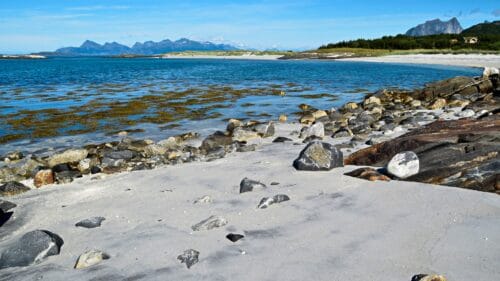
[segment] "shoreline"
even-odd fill
[[[375,57],[358,57],[335,59],[339,61],[364,62],[386,63],[409,64],[423,64],[434,65],[457,66],[480,68],[487,67],[500,67],[500,55],[476,54],[466,54],[462,55],[458,54],[417,54],[413,55],[394,55]]]
[[[230,55],[226,56],[212,55],[165,55],[163,56],[155,57],[153,58],[164,59],[211,59],[234,60],[277,60],[281,57],[283,56],[279,55],[233,55],[235,56]]]

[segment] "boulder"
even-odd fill
[[[236,127],[232,132],[232,139],[239,142],[246,142],[250,140],[260,138],[260,136],[257,132],[253,131],[247,130],[241,127]]]
[[[36,230],[24,234],[20,239],[4,249],[0,255],[0,269],[12,267],[22,267],[40,263],[49,256],[58,255],[62,246],[64,243],[63,239],[56,234],[46,230]]]
[[[392,175],[398,178],[403,179],[407,178],[414,175],[418,174],[419,170],[419,161],[418,157],[414,152],[410,151],[406,151],[397,154],[391,159],[387,165],[387,172]]]
[[[204,139],[200,148],[208,152],[217,148],[231,145],[233,141],[231,137],[223,133],[223,132],[218,131]]]
[[[240,193],[251,192],[255,188],[265,189],[266,187],[266,185],[260,182],[246,178],[244,178],[240,183]]]
[[[343,155],[341,151],[333,145],[322,142],[316,141],[308,144],[301,152],[298,158],[294,161],[293,165],[297,170],[316,171],[327,171],[332,169],[336,167],[343,167]]]
[[[94,249],[89,251],[88,251],[79,256],[79,257],[76,262],[74,268],[77,269],[83,269],[97,264],[101,262],[110,258],[111,257],[107,254],[99,250]]]
[[[16,207],[17,206],[16,204],[9,201],[4,200],[0,199],[0,210],[4,212],[7,212],[12,209]]]
[[[365,167],[367,168],[360,168],[344,174],[345,175],[371,181],[390,181],[390,178],[374,169],[369,167]]]
[[[304,127],[299,137],[302,138],[307,138],[313,136],[320,138],[322,138],[325,136],[325,132],[324,125],[322,122],[318,122],[308,127]]]
[[[19,194],[26,192],[30,190],[30,188],[21,183],[14,181],[10,181],[0,186],[0,196],[11,196]]]
[[[188,249],[183,252],[184,253],[180,255],[176,258],[182,263],[185,263],[188,269],[199,261],[199,256],[200,252],[192,249]]]
[[[50,169],[44,169],[46,170],[41,170],[37,172],[34,178],[34,183],[35,187],[39,188],[42,186],[52,184],[55,182],[54,175],[53,171]]]
[[[77,163],[82,160],[86,158],[89,152],[85,149],[69,149],[71,150],[67,150],[62,153],[56,154],[48,158],[47,162],[49,166],[51,168],[59,164],[70,163]]]
[[[427,85],[421,92],[417,93],[417,98],[429,101],[433,100],[437,98],[446,98],[455,94],[460,94],[464,96],[477,93],[479,91],[475,85],[476,81],[472,78],[468,77],[456,77],[446,80],[440,81],[433,83]]]
[[[223,226],[227,224],[228,222],[225,218],[217,216],[212,216],[196,224],[191,227],[193,231],[198,231],[209,230]]]

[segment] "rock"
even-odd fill
[[[212,216],[196,224],[191,227],[193,231],[198,231],[209,230],[223,226],[227,224],[228,222],[226,219],[218,216]]]
[[[0,269],[12,267],[22,267],[40,263],[49,256],[58,255],[62,246],[64,243],[63,239],[56,234],[46,230],[35,230],[25,234],[17,241],[4,249],[0,255]]]
[[[106,167],[115,168],[120,167],[124,165],[127,162],[123,159],[115,159],[106,157],[102,159],[101,164],[103,168],[108,168]]]
[[[474,111],[470,109],[467,109],[457,113],[456,116],[460,118],[469,118],[474,116],[475,114],[475,112]]]
[[[11,196],[19,194],[26,192],[30,190],[30,188],[21,183],[14,181],[10,181],[0,186],[0,195],[3,196]]]
[[[312,114],[306,114],[302,116],[299,120],[300,123],[303,124],[310,124],[314,122],[316,121],[314,120],[316,120]]]
[[[249,179],[245,177],[240,183],[240,193],[251,192],[255,188],[265,189],[266,187],[266,185],[260,182],[253,180]]]
[[[176,258],[182,263],[185,263],[188,269],[199,261],[199,256],[200,252],[197,251],[192,249],[188,249],[183,252],[184,253],[180,255]]]
[[[212,202],[212,198],[210,196],[206,195],[206,196],[201,197],[197,199],[192,203],[194,204],[206,203],[210,203]]]
[[[390,181],[390,178],[385,175],[382,174],[376,170],[372,168],[360,168],[344,174],[345,175],[371,181]]]
[[[44,170],[41,170],[37,172],[34,178],[34,183],[35,187],[39,188],[42,186],[46,185],[53,184],[55,179],[54,178],[54,174],[52,170],[48,169]]]
[[[283,114],[280,115],[278,120],[280,121],[278,122],[285,123],[287,120],[287,116]]]
[[[441,98],[437,98],[429,107],[429,109],[433,110],[440,109],[446,106],[447,103],[445,99]]]
[[[414,108],[416,108],[422,106],[422,102],[419,100],[413,100],[412,102],[411,100],[410,106]]]
[[[483,78],[487,79],[491,77],[492,76],[496,75],[500,75],[500,70],[498,68],[492,67],[485,67],[483,71]]]
[[[421,92],[417,94],[417,98],[422,100],[429,101],[433,100],[437,98],[446,98],[455,94],[460,94],[464,96],[477,93],[478,89],[474,85],[476,81],[472,78],[468,77],[457,77],[446,80],[440,81],[427,85]]]
[[[308,127],[304,127],[304,128],[299,137],[302,138],[307,138],[313,136],[315,136],[319,138],[323,138],[325,135],[324,125],[322,122],[318,122]]]
[[[66,163],[62,164],[59,164],[52,167],[52,171],[55,173],[64,172],[62,171],[67,171],[71,170],[70,166]]]
[[[62,153],[58,154],[56,154],[48,158],[47,162],[49,166],[51,168],[59,164],[70,163],[77,163],[82,160],[86,158],[89,152],[85,149],[69,149],[71,150],[67,150]]]
[[[91,164],[92,160],[88,158],[84,159],[83,159],[78,163],[77,168],[81,173],[88,174],[90,171]]]
[[[177,148],[177,147],[179,144],[176,138],[174,137],[170,137],[168,138],[160,141],[156,144],[166,149],[172,149]]]
[[[11,152],[7,153],[3,158],[6,163],[8,159],[9,163],[11,161],[17,161],[23,159],[24,157],[23,153],[18,151],[13,151],[15,152]]]
[[[250,140],[260,138],[260,136],[257,132],[246,130],[245,129],[241,127],[238,127],[234,129],[232,135],[232,139],[239,142],[246,142]]]
[[[327,113],[325,112],[327,111],[321,110],[317,110],[312,113],[312,115],[315,119],[316,120],[317,120],[323,117],[328,117]]]
[[[73,182],[74,179],[77,178],[81,178],[82,176],[82,174],[78,171],[64,171],[56,173],[55,174],[55,180],[60,184],[65,184]]]
[[[302,143],[304,143],[304,144],[316,141],[322,141],[323,139],[319,137],[312,135],[314,136],[308,136],[308,137],[304,139]]]
[[[401,179],[405,179],[411,176],[418,174],[419,170],[419,161],[418,157],[414,152],[410,151],[406,151],[397,154],[390,160],[387,166],[387,172],[394,176],[395,176]]]
[[[257,208],[262,209],[264,209],[268,207],[273,204],[281,203],[282,202],[288,201],[290,200],[289,196],[288,196],[284,194],[279,194],[269,198],[265,197],[261,199],[261,200]]]
[[[274,139],[273,142],[274,143],[281,143],[289,141],[293,141],[292,139],[284,137],[278,137]]]
[[[231,137],[229,136],[224,134],[223,132],[218,131],[204,139],[200,148],[208,152],[213,150],[217,148],[231,145],[233,141]]]
[[[450,108],[459,107],[464,107],[470,104],[470,101],[466,100],[454,100],[450,102],[449,101],[448,105]]]
[[[273,122],[270,122],[266,124],[260,124],[255,127],[255,130],[258,134],[264,138],[274,136],[275,132],[275,126]]]
[[[106,158],[112,159],[115,160],[130,160],[135,157],[136,157],[136,153],[134,151],[130,150],[116,150],[118,151],[111,150],[113,151],[109,151],[105,152],[103,156]]]
[[[101,168],[100,168],[97,166],[92,166],[90,170],[91,174],[95,174],[100,173],[102,172]]]
[[[243,125],[243,124],[240,120],[236,119],[231,119],[228,121],[227,130],[227,131],[232,132],[236,128],[242,127]]]
[[[0,210],[4,212],[7,212],[12,209],[16,207],[17,206],[16,204],[9,201],[4,200],[0,199]]]
[[[244,238],[244,235],[231,233],[227,235],[226,234],[226,238],[232,242],[234,243]]]
[[[375,96],[372,96],[364,100],[363,105],[366,108],[370,106],[372,106],[377,105],[375,106],[381,105],[381,99]]]
[[[350,103],[347,103],[344,105],[344,109],[348,110],[348,111],[357,109],[358,107],[358,105],[357,104],[353,102],[348,102]]]
[[[343,167],[343,155],[341,151],[333,145],[317,141],[308,144],[301,152],[298,158],[294,161],[293,165],[297,170],[316,171],[325,171],[330,170],[336,167]]]
[[[106,260],[110,258],[111,257],[107,254],[99,250],[94,249],[86,252],[79,256],[74,267],[76,269],[81,269],[89,267],[97,264],[104,260]]]
[[[338,129],[332,136],[332,138],[352,137],[354,135],[352,131],[348,128],[346,127],[345,127]]]
[[[93,217],[91,218],[82,220],[75,224],[76,227],[91,228],[96,228],[101,226],[101,223],[106,219],[103,217]]]
[[[168,148],[168,146],[166,146],[158,144],[149,144],[151,145],[147,145],[144,149],[144,153],[147,157],[151,157],[157,155],[163,155],[167,152]]]
[[[237,152],[248,152],[255,151],[257,147],[256,143],[251,145],[244,145],[240,146],[237,148]]]
[[[411,281],[447,281],[447,280],[444,276],[440,275],[431,275],[423,274],[419,274],[412,277]]]

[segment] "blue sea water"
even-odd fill
[[[0,60],[0,117],[0,137],[13,134],[25,134],[26,138],[2,145],[0,152],[18,147],[33,147],[40,143],[56,143],[55,138],[39,139],[30,136],[31,128],[15,127],[5,121],[6,116],[11,119],[24,116],[28,111],[54,109],[60,114],[66,110],[77,110],[97,101],[122,102],[133,99],[139,100],[146,95],[190,89],[207,90],[211,87],[228,87],[241,90],[245,93],[245,89],[260,89],[257,95],[251,91],[240,96],[194,105],[185,105],[190,110],[196,110],[204,106],[211,106],[205,118],[189,118],[189,114],[184,118],[175,121],[176,128],[158,130],[157,128],[167,124],[135,124],[131,127],[145,129],[141,137],[148,136],[160,138],[182,132],[210,130],[222,126],[227,118],[260,119],[276,119],[281,114],[291,114],[298,111],[298,104],[305,103],[317,108],[326,109],[339,106],[349,101],[362,99],[364,95],[382,88],[399,88],[410,89],[420,87],[429,82],[461,75],[476,76],[482,73],[480,69],[457,67],[421,65],[326,61],[265,61],[243,60],[179,59],[172,60],[156,59],[78,58],[51,58],[44,60]],[[64,137],[65,142],[77,144],[81,142],[106,140],[104,127],[119,130],[128,129],[123,124],[104,117],[92,134]],[[76,125],[61,124],[60,135],[70,134]],[[284,98],[279,95],[282,90],[287,94]],[[187,96],[181,102],[189,100]]]

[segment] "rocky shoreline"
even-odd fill
[[[93,144],[48,155],[25,155],[21,152],[12,152],[2,157],[4,166],[0,170],[0,226],[7,225],[2,231],[12,231],[14,226],[8,224],[13,212],[18,212],[16,204],[2,199],[11,196],[21,196],[25,204],[40,200],[49,206],[48,199],[37,198],[38,192],[77,192],[76,196],[85,196],[102,188],[79,192],[76,186],[73,191],[67,188],[46,187],[55,184],[80,184],[79,178],[88,177],[95,182],[108,182],[106,175],[132,171],[150,170],[163,166],[173,166],[179,171],[183,163],[198,162],[222,162],[216,160],[247,152],[266,148],[265,154],[272,158],[277,146],[281,143],[280,154],[288,147],[299,147],[301,151],[289,165],[297,171],[305,171],[307,180],[319,184],[321,178],[351,165],[363,167],[355,167],[343,175],[371,181],[388,181],[377,187],[396,186],[392,182],[409,181],[445,185],[500,194],[499,174],[500,128],[500,78],[496,69],[487,69],[483,78],[458,77],[429,84],[425,88],[412,91],[383,90],[367,96],[360,104],[351,102],[338,109],[320,110],[306,104],[301,105],[302,115],[298,123],[286,123],[286,116],[281,116],[279,121],[262,123],[230,120],[225,131],[218,131],[201,140],[196,132],[171,137],[162,141],[134,140],[124,136],[121,141],[99,144]],[[323,200],[326,196],[323,192],[313,195],[292,188],[295,184],[266,183],[246,176],[240,181],[239,194],[248,194],[249,202],[230,199],[224,207],[216,204],[218,212],[227,211],[224,215],[207,216],[203,208],[199,208],[205,218],[197,222],[189,221],[193,235],[226,227],[227,237],[234,244],[248,236],[258,245],[262,235],[272,235],[276,232],[238,232],[238,228],[228,224],[243,213],[248,220],[257,214],[248,214],[246,206],[254,203],[258,210],[275,208],[275,204],[288,205],[288,211],[297,213],[323,207],[306,205],[306,210],[300,209],[298,195],[304,200]],[[4,270],[38,264],[49,256],[59,255],[67,234],[66,229],[39,230],[24,233],[15,241],[11,241],[0,251],[0,269]],[[77,257],[74,269],[82,269],[93,266],[116,256],[97,249],[88,249]],[[181,252],[176,248],[177,262],[192,270],[208,250],[188,249]],[[356,193],[345,190],[327,195],[329,201],[340,198],[342,203],[337,210],[350,210]],[[77,228],[99,228],[110,216],[98,214],[74,223]],[[193,172],[206,175],[223,164],[198,163],[192,170],[180,172],[192,179]],[[213,196],[206,195],[188,202],[191,207],[213,204]],[[176,193],[174,188],[161,186],[161,194],[193,196],[188,189]],[[416,274],[412,280],[447,280],[439,275]],[[226,182],[225,178],[202,184],[203,192],[216,192],[211,184]],[[173,230],[171,224],[182,230],[187,223],[171,218],[168,229]],[[130,203],[123,193],[112,193],[122,200],[137,207],[137,199]],[[289,178],[296,179],[300,175],[288,172],[279,180],[287,182]],[[158,195],[145,192],[133,196],[147,196],[148,200],[157,200]],[[145,212],[160,215],[157,205],[153,204]],[[367,204],[376,191],[364,191],[368,194],[362,200]],[[349,215],[357,214],[367,205],[357,205]],[[317,219],[326,214],[312,213],[306,221]],[[232,172],[225,167],[226,173],[232,177],[241,175],[241,171]],[[428,187],[412,186],[410,190],[422,192]],[[475,209],[469,206],[465,209],[464,218]],[[17,271],[9,271],[7,278],[14,278]],[[480,194],[468,194],[473,198],[483,200]],[[50,268],[50,274],[57,274],[57,270],[67,270]],[[399,224],[397,228],[403,231],[409,227]],[[115,212],[107,207],[100,212]],[[125,188],[125,194],[132,192],[133,188]],[[227,193],[220,190],[219,200]],[[337,216],[336,212],[328,212],[327,216]],[[442,206],[459,212],[453,206]],[[108,220],[119,221],[119,215]],[[267,186],[283,186],[278,190]],[[238,255],[246,255],[245,251],[239,250]],[[141,177],[129,180],[141,182]],[[255,196],[260,196],[260,201],[254,202]],[[37,223],[43,229],[49,225]],[[253,168],[243,172],[252,174]],[[268,160],[257,160],[257,165]],[[92,203],[84,201],[75,205]],[[139,230],[140,238],[145,233]],[[411,204],[403,200],[401,204]],[[210,168],[207,172],[203,165]],[[27,271],[22,274],[33,274]]]

